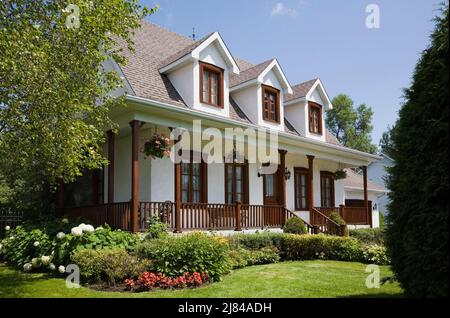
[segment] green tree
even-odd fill
[[[392,136],[394,128],[395,127],[392,127],[388,126],[387,130],[383,133],[381,138],[379,142],[379,147],[380,151],[387,155],[387,156],[392,157],[393,147]]]
[[[327,112],[326,125],[329,130],[337,139],[341,143],[345,146],[351,148],[370,153],[376,153],[376,146],[372,144],[370,133],[372,132],[373,128],[371,123],[373,114],[372,108],[363,103],[355,109],[353,100],[347,95],[341,94],[332,99],[333,109]]]
[[[449,285],[449,244],[449,202],[448,198],[449,188],[449,59],[449,40],[448,36],[449,12],[447,3],[443,8],[441,17],[436,18],[436,26],[431,38],[431,44],[422,54],[415,69],[411,86],[405,90],[405,102],[400,111],[398,120],[392,135],[393,149],[391,154],[396,164],[390,170],[388,184],[391,199],[389,221],[387,228],[387,243],[392,260],[392,267],[407,296],[418,297],[448,297]]]
[[[139,28],[141,19],[155,10],[142,7],[137,0],[117,0],[101,1],[79,0],[11,0],[0,2],[0,154],[1,160],[0,169],[9,184],[21,180],[30,187],[47,188],[53,186],[61,179],[67,182],[73,181],[83,170],[100,168],[106,161],[101,150],[105,137],[104,130],[115,126],[108,116],[110,108],[124,106],[122,82],[117,73],[104,67],[106,61],[113,59],[121,65],[126,62],[120,47],[133,48],[132,36],[135,29]]]

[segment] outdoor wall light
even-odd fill
[[[376,202],[373,206],[373,211],[376,211],[377,210],[377,206]]]
[[[285,171],[285,180],[289,180],[291,177],[291,172],[286,166]]]

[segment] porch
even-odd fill
[[[288,219],[299,216],[305,223],[310,234],[336,232],[339,226],[329,218],[332,211],[338,211],[348,224],[371,224],[370,209],[366,208],[344,207],[343,189],[338,180],[334,181],[334,173],[342,164],[339,160],[313,150],[303,149],[288,144],[280,145],[278,152],[278,168],[274,174],[261,174],[263,162],[237,164],[193,162],[187,163],[174,163],[170,158],[158,159],[145,158],[141,152],[144,139],[154,133],[170,135],[170,127],[157,125],[152,127],[143,121],[133,120],[127,125],[122,125],[118,135],[109,130],[105,152],[110,164],[102,171],[92,172],[91,180],[84,183],[88,189],[87,200],[66,204],[67,194],[71,192],[66,185],[61,185],[59,191],[59,208],[62,213],[72,218],[83,217],[97,226],[107,223],[113,228],[137,232],[147,230],[150,218],[156,217],[170,226],[171,230],[177,233],[193,230],[234,230],[282,228]],[[367,170],[363,167],[365,181],[367,181]],[[345,167],[357,165],[348,162]]]

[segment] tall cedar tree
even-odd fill
[[[407,296],[418,297],[435,297],[448,296],[449,282],[449,244],[449,202],[448,198],[449,188],[449,89],[448,24],[449,20],[448,1],[442,9],[442,16],[435,18],[436,26],[431,38],[431,46],[423,52],[415,69],[411,87],[405,91],[405,102],[400,111],[399,119],[392,134],[393,150],[391,154],[396,164],[390,170],[388,185],[391,198],[387,243],[392,260],[392,267]]]

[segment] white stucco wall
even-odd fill
[[[386,169],[393,166],[394,162],[387,158],[383,156],[383,160],[377,161],[369,165],[367,171],[369,180],[373,181],[379,184],[384,186],[386,188],[386,184],[385,179],[388,173],[387,173]],[[388,194],[385,194],[379,197],[379,211],[385,214],[389,212],[388,205],[390,202]]]
[[[306,101],[300,101],[300,102],[293,104],[284,107],[285,111],[285,117],[301,135],[305,135],[305,133],[308,128],[307,123],[308,125],[307,116],[307,105]]]
[[[231,96],[240,107],[250,120],[250,121],[254,123],[258,122],[258,111],[254,108],[257,108],[258,101],[260,100],[258,93],[258,86],[254,85],[232,93]]]

